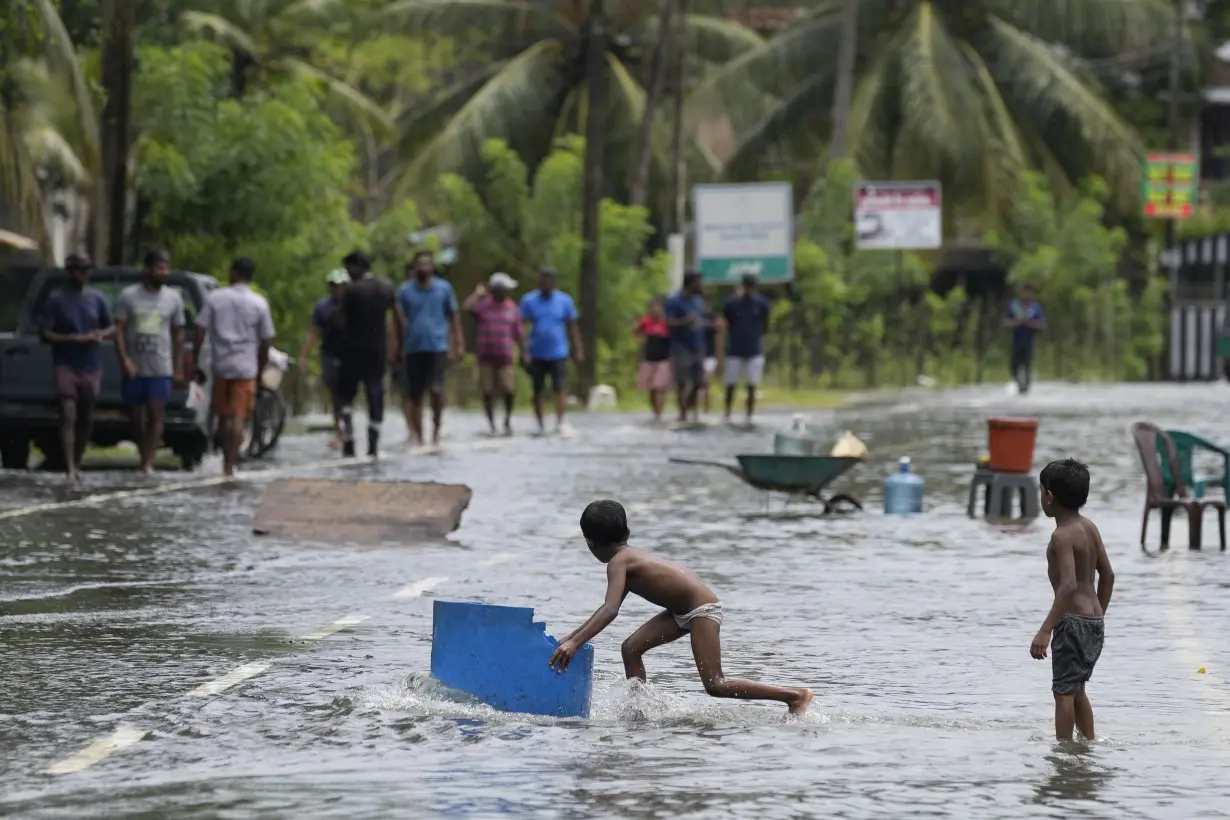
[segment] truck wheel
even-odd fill
[[[30,439],[22,434],[0,441],[0,464],[4,469],[23,470],[28,468],[31,445]]]

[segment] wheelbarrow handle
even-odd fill
[[[741,468],[737,466],[722,462],[707,460],[701,460],[678,458],[671,457],[668,462],[672,463],[705,466],[723,469],[742,479],[746,477]]]

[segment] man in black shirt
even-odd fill
[[[376,457],[384,411],[384,376],[390,353],[394,359],[400,358],[400,349],[396,345],[391,352],[387,342],[387,316],[392,311],[397,339],[403,334],[399,315],[395,309],[395,292],[391,282],[371,276],[369,257],[359,252],[352,252],[342,260],[351,280],[343,295],[342,308],[337,313],[342,324],[343,348],[338,377],[338,402],[341,408],[344,457],[355,456],[353,414],[353,403],[362,384],[368,407],[368,456]]]

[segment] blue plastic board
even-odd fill
[[[431,667],[431,676],[445,685],[468,693],[500,710],[561,717],[588,717],[591,705],[594,654],[592,645],[587,644],[578,651],[566,672],[558,673],[548,666],[548,661],[559,642],[545,633],[545,623],[533,621],[534,609],[527,607],[514,607],[436,600],[434,604]]]

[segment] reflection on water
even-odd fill
[[[864,500],[865,513],[819,519],[816,505],[771,499],[723,472],[667,463],[670,456],[723,460],[772,447],[772,431],[790,415],[767,416],[754,434],[722,429],[674,433],[626,416],[580,416],[573,440],[518,438],[483,450],[463,449],[485,425],[477,417],[449,417],[453,448],[429,457],[391,457],[368,469],[323,471],[329,477],[464,482],[475,491],[461,529],[446,543],[412,543],[364,550],[253,537],[252,512],[265,480],[0,519],[0,815],[23,817],[367,817],[870,818],[927,816],[1006,820],[1078,815],[1108,819],[1218,816],[1226,807],[1225,766],[1230,759],[1230,696],[1212,672],[1230,668],[1230,558],[1213,551],[1144,557],[1136,546],[1143,481],[1123,428],[1140,418],[1229,441],[1217,411],[1230,397],[1215,387],[1042,387],[1019,401],[991,389],[923,397],[912,407],[861,409],[811,419],[831,441],[850,428],[873,448],[870,459],[831,487]],[[557,636],[582,623],[602,599],[605,575],[578,537],[577,516],[596,497],[618,497],[629,509],[633,541],[693,568],[724,600],[723,661],[727,674],[814,687],[813,711],[796,721],[777,705],[714,700],[704,694],[686,641],[648,653],[649,683],[623,681],[618,643],[654,610],[635,598],[597,641],[592,718],[563,720],[501,713],[430,681],[431,596],[531,607]],[[1094,480],[1088,512],[1103,533],[1118,574],[1106,647],[1089,690],[1102,738],[1089,746],[1055,747],[1049,665],[1031,660],[1026,647],[1051,601],[1044,559],[1049,522],[1002,525],[964,517],[968,480],[985,446],[986,415],[1035,414],[1042,420],[1035,464],[1071,455],[1089,462]],[[880,515],[880,481],[907,454],[926,481],[926,515],[905,519]],[[146,732],[143,740],[77,774],[50,778],[42,770],[122,726]],[[56,477],[0,474],[0,508],[53,499]],[[279,457],[288,464],[327,457],[323,438],[291,437]],[[250,663],[262,671],[212,698],[187,694]],[[315,642],[298,639],[350,614],[368,617],[362,625]],[[89,475],[92,490],[137,485],[131,474]],[[433,578],[426,596],[398,599],[399,589]]]
[[[1034,803],[1047,804],[1071,800],[1094,801],[1114,775],[1113,770],[1100,762],[1093,744],[1075,742],[1062,744],[1045,758],[1050,770],[1045,780],[1037,785]]]

